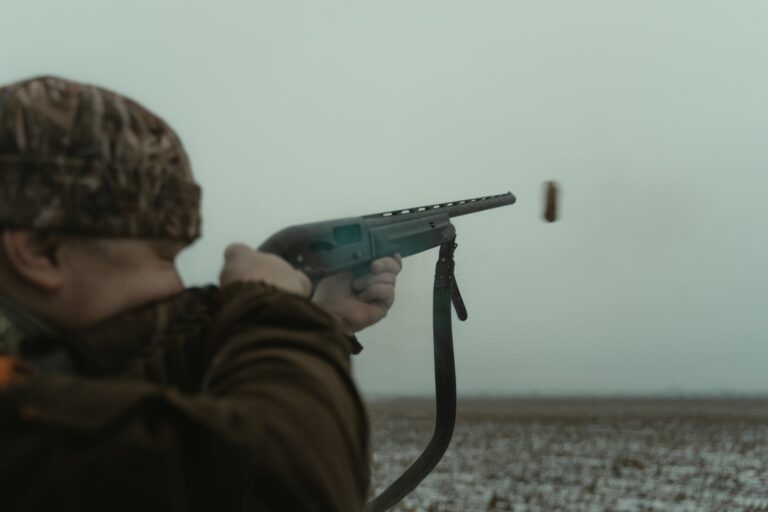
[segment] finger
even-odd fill
[[[309,295],[312,289],[312,285],[311,281],[307,275],[300,271],[295,271],[299,276],[300,285],[302,288],[305,295]]]
[[[241,243],[231,243],[226,247],[224,255],[226,262],[237,258],[252,251],[252,249],[246,245]]]
[[[360,300],[365,302],[383,305],[384,307],[389,308],[393,304],[395,297],[394,287],[386,284],[376,284],[367,289],[359,295]]]
[[[400,273],[401,265],[394,257],[384,257],[376,260],[372,262],[371,267],[371,272],[376,273],[390,272],[396,274]]]
[[[392,273],[380,273],[376,274],[369,274],[353,281],[352,285],[353,291],[360,292],[373,285],[378,284],[384,284],[395,285],[396,281],[396,275]]]

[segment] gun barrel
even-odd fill
[[[371,227],[402,220],[431,216],[439,213],[454,217],[516,203],[516,198],[510,191],[508,193],[436,204],[402,209],[367,215],[363,217]]]

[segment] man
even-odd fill
[[[366,277],[337,276],[320,282],[311,299],[309,279],[279,258],[236,243],[227,248],[218,288],[185,289],[173,264],[177,253],[199,235],[199,192],[180,141],[167,124],[137,103],[105,89],[44,76],[0,88],[0,498],[3,510],[362,510],[367,495],[370,453],[366,414],[350,375],[349,354],[360,349],[352,334],[384,317],[394,301],[394,283],[401,266],[399,255],[376,261]]]

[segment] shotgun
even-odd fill
[[[355,217],[343,218],[288,227],[271,236],[259,247],[259,251],[277,254],[315,281],[330,275],[347,271],[364,272],[374,260],[397,253],[405,257],[436,247],[453,239],[456,234],[451,218],[515,203],[516,199],[511,192],[503,194],[403,209]]]

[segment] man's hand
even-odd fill
[[[295,269],[283,259],[275,255],[256,251],[243,244],[236,243],[228,246],[224,254],[225,261],[219,277],[221,286],[241,281],[261,281],[285,291],[303,296],[308,297],[311,290],[311,282],[305,274]]]
[[[327,311],[339,321],[343,329],[349,334],[353,334],[377,322],[386,316],[395,299],[395,293],[394,289],[396,278],[402,267],[402,258],[398,253],[392,257],[382,258],[371,263],[370,273],[362,277],[355,278],[349,273],[334,275],[320,281],[316,287],[312,301]]]

